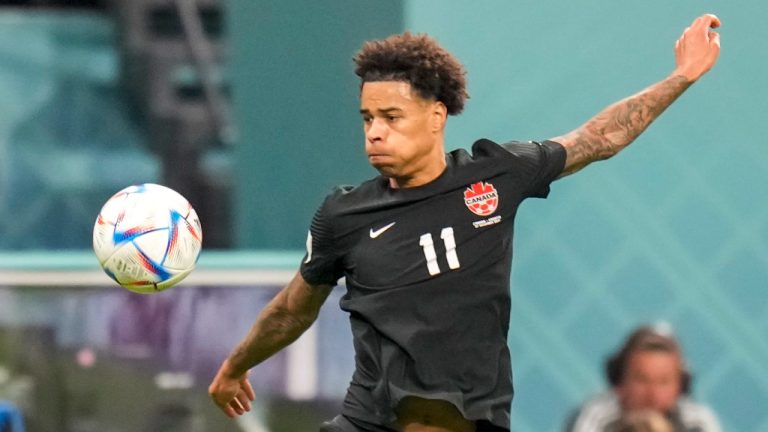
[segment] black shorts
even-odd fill
[[[341,415],[339,415],[332,420],[324,423],[321,426],[319,432],[396,432],[394,430],[384,427],[364,422]],[[496,426],[486,421],[478,421],[477,424],[476,432],[510,432],[508,429]]]

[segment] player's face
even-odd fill
[[[409,83],[397,81],[366,82],[362,87],[360,112],[363,120],[365,136],[365,148],[370,164],[382,174],[391,178],[395,187],[414,187],[428,182],[439,176],[445,167],[445,158],[443,146],[443,132],[446,115],[445,106],[440,102],[425,99],[413,92]]]
[[[668,412],[675,404],[681,393],[681,361],[677,354],[659,351],[641,351],[633,354],[629,358],[622,382],[617,389],[624,409],[629,411],[644,409],[650,409],[662,412]]]

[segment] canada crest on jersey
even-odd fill
[[[498,193],[492,184],[484,182],[478,182],[469,186],[464,192],[464,197],[465,203],[469,210],[475,214],[481,216],[487,216],[495,212],[499,202]]]

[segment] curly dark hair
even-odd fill
[[[464,68],[454,56],[439,45],[436,40],[425,34],[413,34],[406,32],[402,34],[393,35],[385,39],[366,42],[353,59],[356,65],[355,72],[361,79],[361,87],[365,82],[388,81],[401,81],[409,83],[419,96],[426,99],[434,99],[445,104],[448,114],[453,115],[458,114],[463,110],[464,104],[469,95],[466,90],[466,73]]]

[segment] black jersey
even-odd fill
[[[307,252],[301,267],[301,274],[310,284],[335,284],[343,275],[348,290],[339,303],[350,315],[357,366],[345,399],[343,414],[369,422],[391,426],[395,423],[393,409],[401,398],[408,395],[447,400],[455,405],[469,420],[486,420],[508,429],[513,391],[507,337],[509,319],[513,221],[519,205],[526,197],[547,197],[550,183],[563,171],[566,150],[554,141],[500,144],[482,139],[473,144],[471,156],[463,149],[446,154],[447,168],[435,181],[415,188],[392,189],[383,175],[353,187],[340,187],[328,196],[313,218]]]

